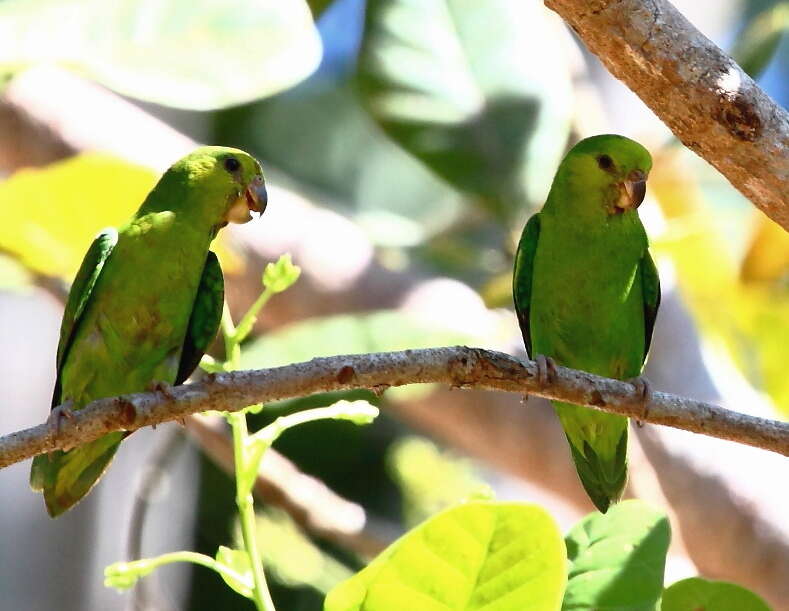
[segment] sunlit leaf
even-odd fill
[[[0,211],[3,221],[0,225],[0,248],[12,254],[31,269],[44,274],[69,278],[75,273],[88,247],[95,236],[104,227],[122,225],[140,204],[159,178],[154,171],[105,155],[86,154],[42,168],[21,170],[0,185]]]
[[[248,102],[288,88],[301,80],[314,70],[320,60],[321,43],[305,0],[100,0],[7,0],[0,4],[0,68],[11,66],[16,68],[41,62],[60,63],[73,68],[123,94],[175,107],[205,110]]]
[[[613,505],[605,515],[598,512],[588,515],[569,532],[566,538],[568,558],[570,562],[569,578],[562,607],[564,611],[602,609],[609,611],[653,611],[661,595],[666,556],[670,539],[670,528],[666,515],[637,500],[630,500]]]
[[[55,276],[70,280],[76,272],[89,245],[100,230],[109,226],[118,227],[125,223],[142,202],[159,178],[152,170],[109,156],[97,154],[84,154],[38,169],[22,169],[0,185],[0,252],[5,252],[32,270],[48,276]],[[213,243],[226,272],[238,267],[240,261],[228,249],[221,246],[221,238]]]
[[[553,611],[559,607],[566,578],[565,549],[557,526],[547,512],[535,505],[474,501],[442,512],[406,534],[384,551],[366,568],[331,591],[325,600],[324,611],[399,611],[406,609],[425,611],[477,610],[518,611]]]
[[[710,611],[769,611],[768,605],[756,594],[740,586],[730,583],[718,581],[711,581],[700,578],[688,578],[675,583],[665,590],[662,601],[661,611],[693,611],[697,610]]]
[[[244,550],[232,549],[225,546],[219,546],[216,555],[216,560],[234,572],[239,578],[235,578],[226,572],[219,573],[228,586],[241,595],[248,598],[252,598],[254,585],[253,574],[251,565],[248,553]]]
[[[570,79],[563,44],[565,40],[557,20],[537,0],[494,0],[475,4],[464,0],[370,0],[367,6],[364,38],[359,60],[358,82],[365,106],[390,136],[451,184],[480,198],[484,205],[505,220],[519,215],[527,202],[537,203],[545,196],[568,135],[571,106]]]

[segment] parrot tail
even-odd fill
[[[611,504],[620,500],[625,487],[627,476],[627,465],[626,454],[628,433],[626,427],[617,444],[615,453],[611,459],[606,460],[594,450],[587,440],[583,442],[584,452],[579,451],[569,439],[573,460],[582,484],[591,500],[600,512],[605,513]]]
[[[597,411],[570,404],[555,402],[554,406],[570,445],[573,460],[582,484],[590,498],[599,511],[605,513],[611,504],[617,502],[621,497],[626,483],[627,473],[627,454],[628,420],[624,417]]]
[[[45,455],[36,456],[33,460],[30,478],[31,488],[36,491],[43,491],[47,511],[51,517],[56,517],[70,508],[86,495],[102,475],[111,461],[125,433],[116,431],[87,444],[66,451],[58,450]]]

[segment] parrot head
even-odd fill
[[[602,194],[602,206],[604,214],[609,217],[619,215],[638,208],[645,198],[646,182],[652,163],[650,154],[642,145],[625,137],[617,135],[599,135],[582,140],[569,151],[562,165],[572,179],[571,183],[581,186],[584,190],[600,190]],[[573,198],[574,202],[594,202],[598,209],[601,198],[588,198],[589,191],[580,198]],[[600,209],[593,212],[599,215]]]
[[[174,164],[161,179],[160,184],[168,186],[170,204],[175,205],[189,214],[197,214],[207,219],[215,231],[231,222],[236,223],[245,223],[253,218],[252,212],[260,214],[266,209],[267,195],[262,170],[258,161],[242,150],[227,147],[205,146],[197,149]]]

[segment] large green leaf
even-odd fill
[[[423,242],[452,224],[465,209],[462,197],[383,134],[359,105],[358,101],[347,87],[309,83],[261,104],[250,117],[229,111],[222,117],[223,127],[236,141],[260,151],[264,157],[304,183],[315,186],[333,197],[327,200],[328,205],[338,204],[341,211],[355,220],[376,244],[389,247],[407,247]]]
[[[483,204],[505,221],[522,212],[525,203],[541,203],[567,140],[571,110],[571,89],[563,35],[558,23],[537,0],[369,0],[367,10],[364,37],[358,65],[358,80],[363,101],[371,114],[395,140],[454,186],[479,197]]]
[[[477,610],[496,611],[545,611],[558,609],[566,579],[565,552],[557,525],[545,511],[537,506],[516,503],[470,502],[442,512],[406,534],[383,552],[365,569],[333,589],[326,598],[324,611],[399,611],[406,609],[425,611]]]
[[[568,557],[570,561],[569,578],[562,609],[567,610],[630,611],[650,611],[655,609],[662,591],[665,561],[670,538],[669,522],[665,514],[635,499],[615,504],[606,514],[594,513],[581,520],[566,536]]]
[[[321,57],[321,43],[305,0],[41,0],[6,0],[0,4],[0,69],[18,68],[42,62],[52,62],[67,65],[121,93],[158,103],[183,108],[205,110],[248,102],[288,88],[303,79],[315,69]]]
[[[665,590],[662,601],[661,611],[769,611],[768,605],[756,594],[735,584],[698,578],[688,578],[675,583]]]

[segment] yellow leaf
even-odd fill
[[[789,378],[786,374],[786,346],[789,342],[789,289],[777,282],[766,285],[742,280],[776,280],[786,273],[789,254],[789,241],[786,234],[770,221],[760,225],[742,266],[742,274],[736,258],[737,250],[725,236],[721,220],[721,211],[710,206],[696,180],[681,158],[670,153],[656,156],[655,167],[650,176],[650,186],[666,217],[668,229],[662,237],[654,242],[655,251],[670,256],[674,264],[681,292],[705,338],[714,345],[722,346],[753,386],[766,392],[782,412],[789,413]]]
[[[754,213],[758,215],[757,226],[748,250],[741,267],[741,278],[743,282],[756,283],[780,283],[789,284],[789,232],[760,213]]]
[[[99,231],[108,226],[119,227],[133,214],[156,183],[159,177],[154,171],[105,154],[83,154],[41,168],[20,170],[0,185],[0,251],[9,254],[29,268],[39,273],[71,280],[75,274],[89,245]],[[219,246],[217,250],[221,260],[231,272],[240,266],[239,258],[226,248]]]

